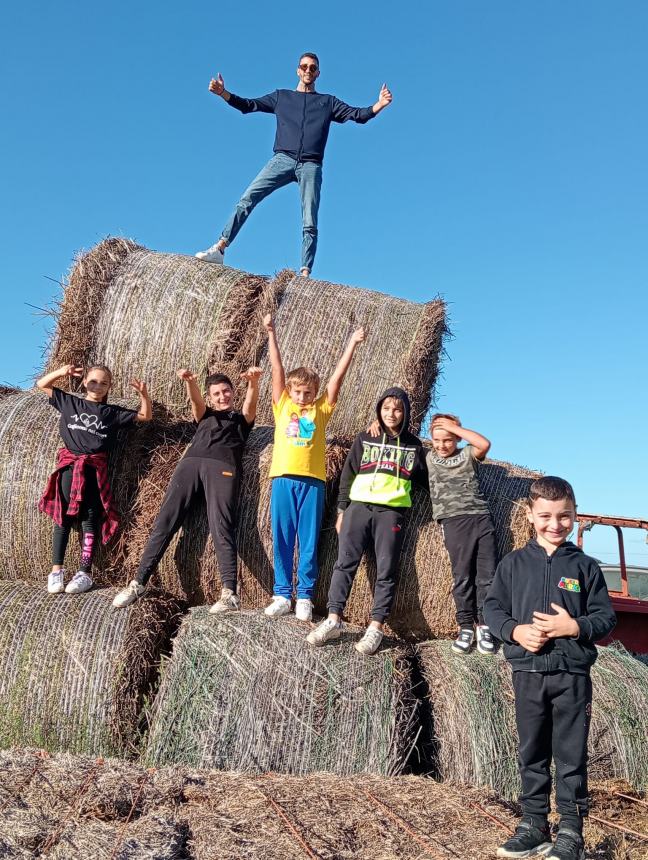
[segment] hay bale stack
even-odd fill
[[[354,329],[363,325],[368,336],[361,346],[347,375],[339,402],[328,426],[331,436],[350,437],[364,428],[375,416],[375,403],[385,388],[398,384],[408,391],[411,399],[411,422],[414,432],[418,429],[430,404],[438,372],[444,337],[447,333],[444,302],[440,299],[420,304],[372,291],[298,277],[291,272],[281,272],[275,280],[275,291],[279,303],[275,318],[283,362],[287,370],[300,365],[312,366],[318,371],[324,386],[332,373]],[[257,417],[259,423],[272,423],[271,374],[265,347],[258,359],[263,368]]]
[[[146,761],[157,766],[174,763],[228,770],[303,774],[321,770],[339,774],[372,773],[387,775],[402,772],[411,748],[415,708],[406,653],[401,647],[386,648],[370,661],[363,658],[352,648],[356,637],[345,636],[329,649],[313,649],[304,641],[309,627],[290,618],[275,622],[259,612],[244,612],[226,616],[213,616],[204,608],[193,609],[182,623],[153,708],[150,733],[145,754]]]
[[[38,503],[56,463],[56,453],[62,444],[58,431],[59,413],[49,405],[47,397],[39,391],[24,391],[0,400],[0,506],[3,514],[0,520],[0,579],[22,580],[41,584],[51,568],[53,520],[38,511]],[[94,576],[98,585],[108,585],[121,580],[120,566],[124,550],[123,542],[136,492],[140,473],[144,470],[156,442],[156,428],[149,426],[139,425],[131,429],[120,431],[118,441],[109,458],[109,472],[114,500],[121,522],[117,536],[106,546],[101,546],[97,552]],[[80,543],[72,534],[66,556],[66,566],[73,571],[80,562]],[[120,404],[133,407],[134,402],[125,403]]]
[[[37,589],[23,583],[0,582],[0,747],[31,745],[48,749],[97,754],[133,754],[139,741],[138,726],[144,698],[149,695],[158,667],[160,650],[166,645],[177,622],[177,604],[168,598],[152,594],[128,609],[117,611],[110,606],[115,590],[96,590],[83,595],[48,595],[44,588]]]
[[[237,351],[242,329],[246,324],[258,296],[266,286],[267,279],[222,266],[209,265],[191,257],[153,252],[125,239],[109,238],[75,260],[60,306],[58,327],[48,363],[49,370],[71,362],[87,366],[95,363],[108,365],[114,374],[113,393],[116,398],[130,396],[129,381],[133,376],[147,381],[152,398],[175,412],[186,409],[185,385],[176,376],[176,369],[185,365],[202,377],[212,369],[221,367],[236,376],[241,368],[230,360]]]
[[[431,642],[420,645],[417,649],[423,676],[429,687],[429,702],[432,714],[431,730],[437,744],[435,766],[442,780],[490,787],[506,799],[516,800],[520,789],[517,767],[517,735],[510,667],[500,652],[494,660],[474,653],[466,657],[453,654],[449,642]],[[598,647],[599,657],[592,670],[594,691],[589,749],[589,772],[592,779],[605,779],[613,776],[625,779],[637,790],[645,790],[648,785],[648,669],[619,646]]]
[[[452,573],[440,526],[432,520],[432,506],[428,492],[416,489],[405,532],[398,583],[389,625],[392,632],[405,639],[419,639],[452,637],[456,634],[455,611],[452,595]],[[495,527],[500,557],[527,542],[532,534],[522,502],[527,496],[530,483],[539,474],[512,464],[498,461],[489,461],[480,468],[480,485],[487,499]],[[345,612],[345,617],[350,623],[364,625],[369,622],[376,572],[374,556],[368,552],[360,565]],[[326,525],[320,553],[320,572],[315,599],[316,608],[324,615],[332,571],[337,557],[337,543],[332,516]]]

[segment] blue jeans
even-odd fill
[[[312,271],[317,245],[317,228],[322,178],[322,165],[312,162],[299,162],[283,153],[276,153],[264,167],[248,187],[237,204],[234,212],[221,234],[228,246],[232,242],[256,205],[273,192],[295,181],[299,184],[301,198],[303,235],[302,246],[302,267]]]
[[[294,476],[273,478],[271,492],[271,517],[274,563],[274,583],[273,594],[291,599],[293,591],[293,561],[296,538],[299,544],[299,556],[297,574],[297,598],[312,598],[318,574],[317,549],[325,495],[325,483],[315,478]]]

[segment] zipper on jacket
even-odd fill
[[[547,555],[546,558],[544,584],[544,611],[547,615],[549,612],[549,594],[550,588],[552,555]],[[545,671],[549,671],[549,654],[545,654],[544,657],[546,666],[545,667]]]

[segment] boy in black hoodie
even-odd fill
[[[427,488],[427,477],[421,441],[408,431],[410,411],[409,398],[403,389],[394,387],[387,390],[377,403],[377,415],[382,431],[381,437],[375,438],[368,432],[362,432],[356,438],[347,457],[340,482],[336,528],[339,536],[339,552],[329,589],[328,602],[329,616],[308,634],[307,641],[312,645],[321,645],[340,636],[342,614],[365,548],[371,540],[375,549],[377,572],[371,623],[355,649],[366,656],[375,653],[383,637],[383,624],[389,614],[393,600],[401,546],[404,514],[411,505],[411,485],[413,480]]]
[[[510,553],[500,562],[483,608],[489,629],[504,643],[504,652],[513,669],[523,817],[514,835],[496,851],[499,857],[526,857],[541,853],[552,860],[581,860],[584,856],[582,832],[583,818],[588,812],[587,741],[591,712],[592,688],[589,669],[598,656],[593,642],[605,637],[615,626],[615,617],[599,565],[567,539],[574,526],[576,506],[572,485],[560,478],[548,476],[532,482],[528,502],[528,517],[537,534],[524,548]],[[551,787],[550,763],[553,755],[556,769],[556,802],[561,817],[557,838],[552,846],[547,820]]]

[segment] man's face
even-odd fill
[[[437,455],[443,458],[447,458],[453,455],[457,449],[458,437],[451,433],[436,426],[432,432],[432,445],[434,450]]]
[[[297,70],[297,73],[301,83],[305,85],[312,85],[319,76],[319,69],[317,63],[312,57],[304,56],[299,62]]]
[[[531,507],[527,511],[528,521],[534,525],[537,536],[538,543],[546,549],[554,549],[562,544],[569,536],[574,526],[576,512],[572,501],[566,498],[553,501],[541,498],[534,500]]]
[[[233,392],[231,387],[225,383],[217,383],[209,386],[208,396],[211,407],[216,411],[228,411],[231,407],[233,396]]]
[[[288,390],[289,395],[293,403],[301,407],[308,406],[314,402],[317,395],[317,391],[313,385],[298,383],[291,383]]]

